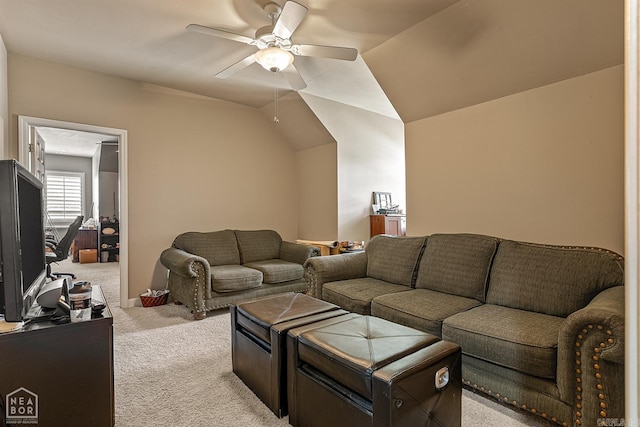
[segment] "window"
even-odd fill
[[[78,216],[82,214],[82,207],[84,203],[84,173],[76,172],[68,172],[52,171],[46,170],[46,203],[48,214],[52,222],[56,225],[68,225]]]

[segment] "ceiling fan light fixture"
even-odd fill
[[[264,68],[269,71],[274,72],[282,71],[291,64],[293,63],[294,59],[293,54],[278,47],[273,46],[268,48],[260,50],[255,53],[255,61],[259,63]]]

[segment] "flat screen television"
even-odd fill
[[[6,322],[20,322],[24,320],[38,293],[46,280],[46,266],[44,220],[44,208],[43,185],[36,177],[15,160],[0,160],[0,313]]]

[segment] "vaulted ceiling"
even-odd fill
[[[624,59],[624,0],[296,0],[310,11],[291,39],[298,43],[355,47],[364,61],[349,62],[296,56],[295,66],[310,84],[308,90],[322,91],[322,96],[377,111],[380,93],[386,95],[402,120],[406,123],[501,97],[623,63]],[[275,85],[292,114],[299,110],[302,122],[318,127],[303,101],[281,76],[275,76],[255,63],[226,79],[215,78],[216,73],[252,53],[255,47],[185,30],[192,23],[216,27],[253,37],[256,29],[271,23],[263,9],[266,0],[56,0],[0,0],[0,32],[8,51],[260,108],[269,116]],[[381,87],[379,92],[355,83],[362,80],[362,64],[369,69]],[[285,0],[273,0],[282,5]]]

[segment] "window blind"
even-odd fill
[[[69,224],[78,216],[82,214],[82,209],[84,196],[83,191],[84,177],[84,173],[48,171],[46,173],[46,199],[47,211],[53,223],[60,224]]]

